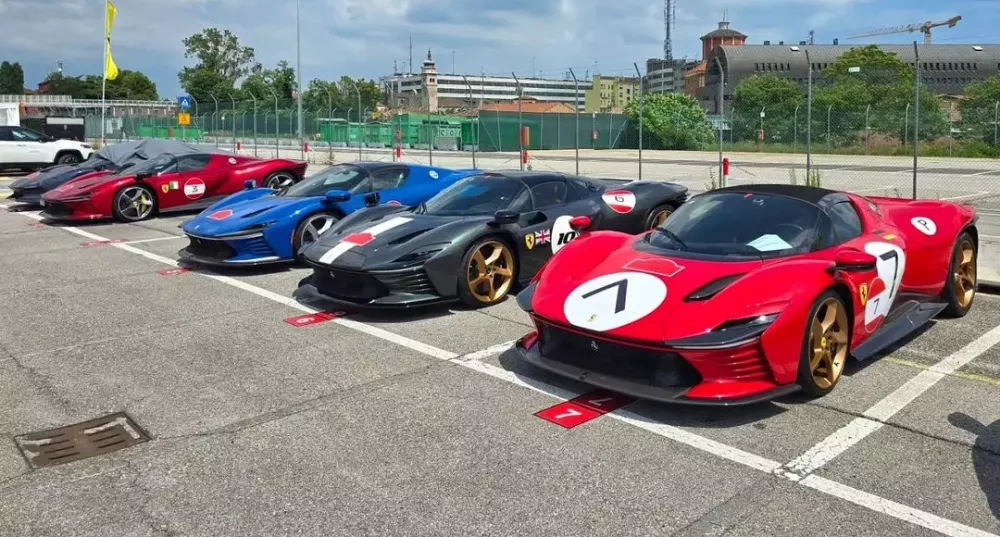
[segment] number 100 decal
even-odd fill
[[[667,297],[667,288],[662,280],[650,274],[634,272],[619,272],[601,276],[586,282],[572,291],[564,302],[564,314],[570,324],[583,328],[596,331],[608,331],[630,324],[645,317],[657,309]]]

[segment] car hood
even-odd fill
[[[254,199],[241,201],[212,210],[203,211],[198,216],[182,225],[182,231],[201,236],[211,237],[216,235],[240,232],[256,224],[264,224],[277,219],[289,218],[308,207],[320,203],[320,198],[314,197],[302,198],[282,197],[271,194]]]
[[[473,227],[486,225],[493,217],[466,217],[417,214],[407,210],[397,212],[383,213],[374,218],[353,220],[330,230],[303,252],[304,257],[313,264],[335,267],[350,270],[372,269],[395,261],[400,257],[430,245],[448,245],[465,231]]]
[[[746,303],[738,284],[751,278],[765,263],[759,260],[732,262],[695,260],[648,252],[636,247],[641,238],[612,234],[594,234],[579,238],[552,259],[531,295],[531,308],[537,316],[552,322],[621,339],[657,343],[702,334],[729,320],[741,318],[742,312],[756,305]],[[692,293],[704,290],[708,285],[728,277],[736,278],[716,294],[707,300],[689,300]]]

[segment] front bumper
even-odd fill
[[[456,299],[443,297],[436,293],[423,267],[416,267],[404,270],[356,272],[313,266],[313,275],[302,280],[295,294],[295,298],[303,302],[328,302],[341,307],[376,310],[380,309],[395,310],[414,308],[450,302]]]
[[[78,202],[66,202],[42,199],[40,202],[42,209],[40,215],[43,219],[58,221],[91,221],[111,218],[111,215],[105,214],[92,207],[88,201]]]
[[[180,259],[189,263],[210,266],[256,266],[285,263],[293,260],[284,258],[275,254],[261,234],[230,239],[221,239],[187,234],[189,245],[177,252]]]
[[[11,187],[12,194],[7,198],[10,200],[25,204],[34,205],[40,205],[42,196],[46,191],[39,188],[19,188]]]
[[[766,401],[799,391],[799,385],[777,385],[771,381],[757,378],[735,378],[707,383],[697,367],[679,354],[668,349],[642,348],[608,339],[585,336],[565,336],[558,327],[538,323],[541,332],[532,332],[515,343],[515,349],[522,360],[534,366],[563,377],[637,398],[666,403],[703,406],[742,406]],[[711,359],[701,356],[698,360],[702,366]]]

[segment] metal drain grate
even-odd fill
[[[67,463],[120,450],[149,440],[148,436],[124,413],[118,413],[81,423],[44,431],[19,436],[14,439],[31,467],[38,468]]]

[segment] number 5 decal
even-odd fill
[[[865,245],[865,251],[876,256],[876,263],[877,279],[871,283],[869,291],[869,299],[865,309],[865,325],[868,326],[877,320],[887,316],[898,294],[905,270],[906,256],[902,249],[892,244],[879,242],[874,242]],[[869,326],[870,330],[877,327]]]
[[[608,331],[627,325],[645,317],[657,309],[667,297],[667,287],[661,279],[651,274],[632,272],[619,272],[598,277],[582,284],[569,294],[564,305],[564,314],[570,324],[594,331]]]

